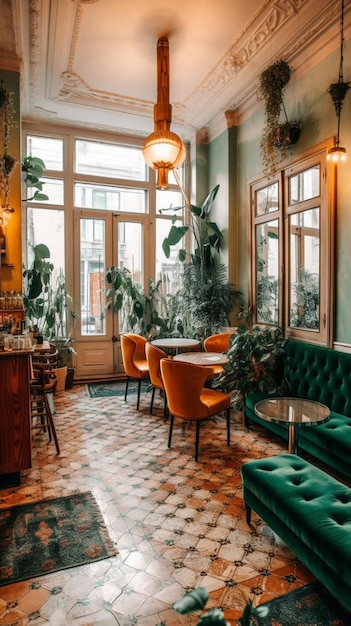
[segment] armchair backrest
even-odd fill
[[[148,342],[147,342],[145,347],[146,355],[147,360],[149,369],[149,376],[151,384],[157,387],[162,389],[164,387],[160,368],[160,362],[162,358],[167,358],[167,354],[162,350],[156,346]]]
[[[234,333],[218,333],[205,338],[204,343],[204,348],[206,351],[219,352],[225,352],[229,349],[230,345],[230,339]]]
[[[145,337],[130,333],[121,335],[121,346],[122,356],[125,373],[129,376],[134,377],[138,375],[137,362],[146,360],[145,346],[147,342]]]
[[[182,418],[196,418],[204,415],[204,405],[200,398],[203,389],[208,376],[208,367],[180,362],[170,359],[162,359],[160,363],[161,373],[166,394],[170,413]]]

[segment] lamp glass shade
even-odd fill
[[[346,161],[347,157],[345,148],[340,146],[335,146],[329,150],[327,155],[327,159],[335,163],[342,162]]]
[[[162,168],[173,169],[180,166],[184,162],[186,154],[184,145],[181,139],[174,132],[167,130],[161,130],[153,133],[146,139],[143,150],[143,156],[148,166],[154,169]]]

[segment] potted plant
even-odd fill
[[[156,328],[163,333],[167,334],[169,328],[165,320],[160,317],[158,311],[161,294],[159,290],[160,282],[154,283],[151,279],[149,282],[149,293],[145,294],[141,285],[133,280],[131,272],[126,268],[120,269],[113,266],[106,270],[106,280],[109,286],[106,293],[106,308],[112,307],[114,311],[118,313],[120,318],[120,326],[121,332],[135,332],[149,338],[157,333]]]
[[[273,392],[281,383],[281,369],[279,365],[285,353],[285,339],[280,327],[270,327],[264,328],[256,326],[249,329],[240,325],[232,338],[230,347],[226,354],[228,358],[228,364],[223,365],[225,373],[218,384],[227,392],[232,394],[232,404],[235,409],[242,410],[245,396],[254,392]]]
[[[279,163],[286,157],[291,146],[295,144],[299,137],[301,127],[299,122],[295,120],[289,120],[286,111],[283,98],[284,90],[289,82],[291,75],[291,69],[288,63],[283,60],[278,60],[264,71],[261,75],[259,89],[259,97],[264,100],[265,110],[265,124],[260,145],[265,173],[270,176],[275,175]],[[284,114],[285,120],[281,123],[280,118],[282,110]]]
[[[44,338],[55,344],[58,350],[58,364],[65,368],[63,387],[65,387],[67,368],[72,366],[71,357],[76,353],[72,345],[72,338],[66,335],[66,327],[68,315],[74,319],[77,315],[74,309],[74,302],[67,290],[66,280],[61,268],[56,270],[52,262],[49,248],[44,244],[39,244],[33,247],[33,259],[29,267],[23,270],[23,303],[28,328],[38,332]]]
[[[230,326],[229,318],[234,306],[240,299],[241,293],[230,284],[227,279],[227,269],[221,261],[220,250],[223,235],[215,222],[210,219],[210,213],[220,185],[216,185],[207,196],[201,206],[191,205],[187,199],[185,193],[181,188],[185,203],[190,211],[190,224],[183,226],[176,226],[174,214],[172,226],[162,245],[166,258],[170,256],[171,247],[179,243],[190,229],[195,243],[194,251],[188,254],[185,249],[179,249],[178,258],[183,265],[182,282],[179,297],[183,304],[182,316],[185,321],[187,328],[192,328],[192,336],[202,340],[206,337],[220,331],[223,327]],[[183,206],[172,208],[172,211],[183,210]]]

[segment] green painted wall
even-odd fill
[[[248,292],[248,269],[249,218],[250,212],[248,190],[249,182],[262,175],[262,166],[260,150],[260,143],[264,117],[264,108],[260,107],[254,114],[237,128],[237,132],[227,131],[211,142],[209,149],[209,178],[211,186],[216,182],[221,183],[222,189],[221,226],[225,232],[228,227],[229,249],[228,253],[229,275],[237,278],[236,283],[246,297]],[[335,136],[337,128],[337,119],[330,96],[327,92],[329,85],[338,80],[339,53],[335,53],[295,82],[293,74],[290,86],[286,89],[284,100],[289,119],[298,119],[302,124],[301,135],[292,155],[298,156],[308,149]],[[336,235],[335,260],[335,324],[334,341],[351,345],[351,326],[350,321],[351,299],[351,170],[351,90],[345,98],[342,113],[340,139],[348,154],[348,162],[338,165],[336,187],[337,204],[335,229]],[[344,66],[344,80],[351,79],[351,55],[345,55]]]

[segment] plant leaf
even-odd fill
[[[206,588],[202,587],[199,587],[184,595],[180,600],[176,601],[173,605],[174,610],[181,614],[185,614],[190,613],[194,611],[200,610],[204,608],[207,602],[208,598],[208,592]]]

